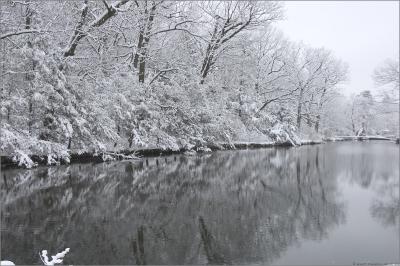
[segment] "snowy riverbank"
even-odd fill
[[[294,145],[290,142],[234,142],[232,143],[217,143],[213,145],[209,145],[206,147],[193,147],[190,149],[183,148],[179,149],[145,148],[130,150],[124,150],[117,152],[103,152],[93,153],[89,152],[79,153],[71,153],[70,156],[69,162],[61,160],[59,164],[83,162],[102,162],[112,160],[137,159],[145,157],[164,156],[168,155],[185,153],[190,154],[208,152],[220,150],[249,149],[265,148],[286,146],[287,148]],[[23,165],[19,165],[19,161],[14,161],[11,156],[1,156],[1,169],[21,167],[30,168],[34,166],[27,167]],[[49,165],[46,156],[41,156],[33,155],[29,158],[37,165]],[[311,145],[324,143],[320,140],[301,140],[299,145]]]
[[[322,144],[326,142],[345,141],[364,141],[373,140],[394,141],[398,144],[398,139],[389,138],[377,135],[372,136],[339,136],[320,139],[304,139],[295,144],[289,141],[281,142],[262,142],[240,141],[229,143],[218,143],[205,146],[194,146],[189,149],[187,148],[174,149],[168,148],[165,149],[156,147],[152,148],[141,148],[129,150],[123,150],[116,152],[93,152],[71,153],[69,157],[69,161],[60,160],[57,164],[75,163],[82,162],[101,162],[113,160],[120,160],[139,159],[147,157],[165,156],[175,154],[181,154],[185,153],[189,155],[220,150],[251,149],[279,147],[287,146],[285,147],[308,145]],[[18,167],[31,168],[37,165],[52,165],[46,156],[41,156],[33,155],[29,157],[35,165],[21,165],[10,156],[1,156],[1,169]]]

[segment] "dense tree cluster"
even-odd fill
[[[230,142],[237,140],[297,142],[299,136],[315,132],[330,134],[352,132],[348,119],[332,127],[332,103],[339,98],[338,87],[347,77],[347,65],[335,58],[330,51],[288,41],[274,26],[275,22],[283,17],[282,2],[256,1],[134,1],[130,0],[76,1],[19,1],[9,0],[1,3],[0,42],[2,51],[1,66],[2,87],[1,98],[1,151],[24,163],[29,162],[28,154],[47,155],[49,163],[62,159],[68,160],[69,152],[133,149],[139,146],[177,149],[206,146],[211,143]]]

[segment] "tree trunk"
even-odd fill
[[[153,3],[147,20],[143,26],[142,29],[139,34],[139,38],[138,42],[137,51],[135,55],[134,62],[134,67],[137,69],[139,66],[138,77],[140,83],[144,83],[145,79],[146,66],[146,62],[148,55],[148,45],[150,40],[150,36],[155,15],[156,8],[156,4],[154,3]],[[147,6],[145,9],[145,14],[147,14],[148,13]]]
[[[32,97],[30,97],[29,102],[29,115],[28,126],[28,130],[29,134],[32,134],[33,117],[33,108]]]
[[[320,114],[319,113],[316,117],[315,127],[314,127],[316,132],[318,133],[319,129],[320,118]]]
[[[205,62],[204,69],[201,73],[202,73],[201,78],[200,84],[204,84],[205,79],[207,76],[209,72],[211,65],[211,64],[210,60],[208,60]]]
[[[216,22],[210,43],[208,44],[205,57],[204,57],[200,73],[201,73],[201,79],[200,84],[204,84],[205,78],[206,78],[213,63],[215,50],[216,51],[218,48],[217,43],[218,43],[222,36],[217,40],[216,38],[218,30],[218,22]]]
[[[145,32],[144,32],[143,28],[142,30],[140,30],[137,48],[134,59],[134,68],[139,70],[138,71],[138,76],[139,82],[144,83],[145,77],[145,68],[146,64],[147,52],[146,45],[148,44],[145,42],[149,40],[149,38],[145,38],[144,35],[149,33]]]
[[[354,101],[352,105],[351,118],[352,130],[354,134],[355,136],[357,132],[356,133],[356,129],[354,121]]]
[[[144,57],[141,57],[139,64],[139,74],[138,72],[139,81],[140,83],[144,83],[145,77],[145,68],[146,62]]]
[[[128,138],[128,144],[129,148],[132,148],[134,135],[132,134],[134,133],[131,133]]]
[[[307,125],[310,127],[312,127],[312,120],[310,114],[307,114]]]
[[[363,115],[362,118],[362,129],[364,133],[365,136],[367,133],[367,119],[366,115]]]
[[[323,105],[324,98],[326,94],[327,88],[327,86],[325,85],[320,100],[318,107],[318,113],[316,117],[315,126],[315,130],[318,134],[320,122],[322,109]],[[327,81],[325,79],[325,84],[326,84]]]
[[[117,14],[117,9],[121,7],[125,4],[129,2],[129,0],[121,0],[115,3],[108,8],[101,16],[90,23],[87,29],[83,29],[83,26],[88,10],[87,0],[84,1],[84,6],[82,10],[80,21],[78,22],[73,35],[70,40],[69,44],[66,48],[64,53],[64,57],[67,57],[75,55],[75,51],[78,45],[80,40],[87,36],[88,32],[94,28],[102,26],[105,23],[111,18]]]
[[[33,118],[33,96],[32,89],[33,85],[32,81],[34,78],[34,74],[28,73],[25,76],[25,78],[29,84],[30,89],[29,90],[29,98],[28,109],[29,115],[28,126],[28,130],[29,134],[32,134]],[[26,7],[25,28],[27,30],[31,29],[31,24],[33,12],[30,8],[28,4]],[[31,60],[32,64],[31,67],[32,73],[34,72],[36,64],[35,63],[34,59]],[[31,48],[33,47],[33,45],[28,36],[27,46]]]
[[[298,131],[300,131],[301,123],[302,113],[301,115],[302,109],[302,102],[303,98],[304,88],[302,88],[301,87],[300,92],[298,100],[297,117],[297,127]]]
[[[211,44],[209,44],[207,50],[205,58],[204,58],[201,70],[201,79],[200,84],[204,84],[205,79],[207,76],[209,72],[211,65],[212,65],[213,57],[214,50]]]
[[[11,111],[11,105],[8,105],[7,108],[7,119],[8,123],[12,122],[10,121]],[[8,90],[8,96],[10,100],[11,98],[11,89]]]
[[[119,124],[117,121],[117,134],[120,135],[120,134],[121,129]],[[115,142],[114,145],[114,149],[118,144],[118,142]]]
[[[74,56],[75,52],[75,51],[79,42],[82,38],[86,36],[86,33],[83,32],[83,27],[88,11],[88,0],[84,0],[84,4],[81,15],[80,19],[75,28],[74,34],[71,38],[70,43],[68,48],[64,53],[64,57]]]
[[[69,136],[67,149],[69,149],[70,151],[72,142],[72,137],[70,137]]]
[[[144,29],[140,30],[139,35],[137,47],[134,59],[134,68],[136,69],[138,68],[139,56],[140,53],[143,45],[143,37],[144,33],[143,30]]]

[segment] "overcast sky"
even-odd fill
[[[387,58],[398,58],[399,52],[399,1],[290,1],[285,3],[285,20],[277,24],[287,37],[294,41],[301,41],[314,47],[324,47],[333,51],[336,56],[349,64],[349,71],[350,81],[345,84],[342,92],[346,95],[366,89],[373,91],[377,90],[371,77],[373,70]]]

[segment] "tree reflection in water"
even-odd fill
[[[373,142],[367,146],[357,145],[358,146],[343,145],[338,149],[341,156],[337,156],[337,160],[332,166],[341,165],[342,171],[345,169],[351,169],[347,174],[349,181],[358,185],[365,189],[369,189],[375,191],[375,197],[372,202],[370,208],[371,215],[378,221],[385,226],[399,226],[400,209],[399,192],[399,147],[391,143]]]
[[[243,151],[227,151],[192,157],[181,156],[169,157],[165,160],[148,159],[144,162],[117,162],[97,164],[85,164],[26,170],[3,170],[1,193],[2,207],[2,254],[18,264],[40,263],[37,251],[51,247],[50,252],[68,247],[72,249],[64,263],[71,264],[217,264],[272,263],[284,254],[289,246],[301,244],[302,239],[321,240],[328,237],[331,230],[345,221],[345,205],[338,190],[338,170],[332,165],[335,158],[333,148],[329,145],[294,148],[283,148]],[[376,216],[387,217],[379,213],[386,208],[377,204],[372,212]]]

